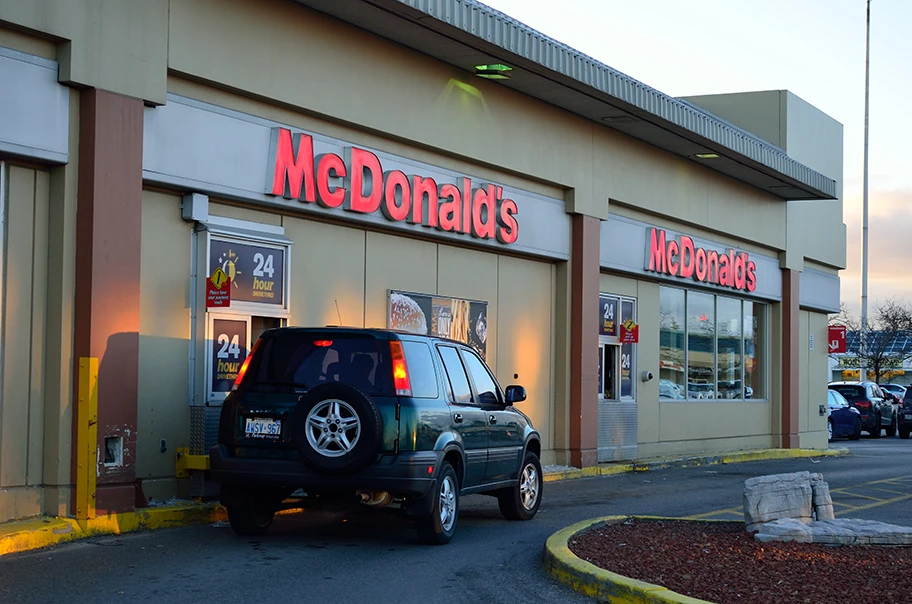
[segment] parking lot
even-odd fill
[[[176,603],[212,601],[237,602],[252,600],[358,602],[384,594],[389,601],[477,602],[591,602],[549,579],[539,567],[543,543],[553,532],[580,520],[607,515],[622,514],[739,520],[744,480],[758,475],[805,470],[822,473],[832,492],[837,517],[861,518],[912,526],[912,440],[862,437],[861,441],[835,441],[833,447],[849,447],[849,456],[766,461],[661,470],[547,483],[540,515],[530,522],[505,522],[493,499],[479,495],[464,497],[458,534],[448,546],[420,546],[409,522],[396,517],[319,512],[280,517],[267,535],[256,539],[236,537],[225,523],[92,539],[47,550],[0,558],[0,602],[95,602],[99,601]],[[66,580],[47,580],[52,575]]]

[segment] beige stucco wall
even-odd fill
[[[96,88],[160,104],[165,102],[167,66],[169,0],[0,0],[0,20],[37,32],[56,43],[56,58],[60,63],[59,80],[63,83]]]
[[[2,388],[0,403],[0,521],[39,514],[43,511],[45,402],[48,259],[49,174],[45,171],[0,163],[7,179],[6,220],[6,244],[3,258],[6,269],[6,286],[3,297]]]
[[[827,333],[828,317],[823,313],[800,311],[799,316],[800,327],[799,354],[799,423],[800,443],[803,448],[827,448],[826,423],[826,414],[820,416],[819,405],[827,405],[828,362],[827,343]],[[814,348],[810,348],[810,335],[814,335]]]
[[[175,479],[175,454],[178,447],[189,447],[190,417],[188,402],[190,314],[189,309],[189,281],[191,250],[191,229],[181,218],[178,196],[148,190],[143,192],[140,291],[139,379],[137,408],[136,477],[142,480],[143,495],[152,500],[160,501],[181,493]],[[166,452],[161,452],[161,440],[165,440]]]

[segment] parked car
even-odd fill
[[[902,405],[897,417],[898,432],[901,439],[908,439],[912,430],[912,385],[905,392]]]
[[[858,409],[864,430],[873,438],[880,438],[882,429],[886,429],[887,436],[895,436],[897,429],[896,413],[894,411],[894,406],[885,398],[884,394],[876,383],[868,381],[841,381],[829,383],[828,388],[836,391],[843,395],[852,407]]]
[[[687,394],[688,398],[701,400],[706,399],[715,399],[715,388],[713,384],[709,383],[698,383],[688,382],[687,387]]]
[[[892,395],[896,398],[898,403],[902,402],[905,396],[907,388],[898,384],[879,384],[881,390]]]
[[[859,440],[862,430],[862,423],[858,409],[851,406],[847,400],[836,390],[828,389],[828,409],[827,420],[828,442],[838,437],[846,436],[851,440]]]
[[[684,399],[685,395],[682,387],[670,380],[666,379],[659,379],[659,394],[660,398],[669,399]]]
[[[524,387],[514,384],[503,390],[481,357],[469,346],[448,340],[377,329],[341,328],[281,328],[264,331],[254,346],[221,409],[217,445],[210,450],[211,473],[221,486],[220,497],[235,533],[252,536],[268,530],[276,511],[285,507],[316,507],[325,503],[401,510],[414,519],[421,541],[439,545],[450,541],[456,529],[461,495],[479,492],[497,497],[502,515],[511,520],[529,520],[537,514],[542,498],[541,440],[530,419],[514,406],[527,398]],[[305,494],[299,500],[289,500],[301,490]]]

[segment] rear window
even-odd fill
[[[307,390],[326,382],[341,382],[349,384],[372,396],[392,396],[394,392],[388,342],[366,338],[326,337],[288,333],[275,335],[263,339],[258,346],[248,372],[243,381],[244,388],[258,391]]]
[[[858,400],[865,398],[864,388],[860,386],[841,385],[837,386],[832,386],[829,388],[840,393],[849,401]]]
[[[906,389],[904,397],[904,402],[912,402],[912,387]]]

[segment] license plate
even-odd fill
[[[912,414],[904,414],[904,419],[907,420],[912,420]]]
[[[247,418],[245,426],[245,437],[250,438],[279,439],[281,433],[281,420],[269,418]]]

